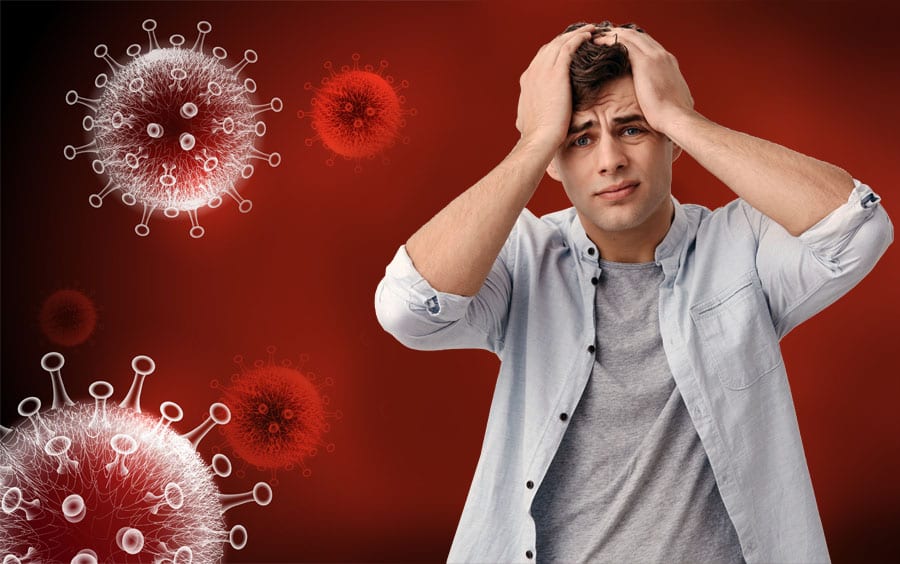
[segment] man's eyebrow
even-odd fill
[[[643,115],[634,113],[624,116],[613,118],[613,125],[620,125],[637,121],[646,121]],[[567,137],[587,130],[593,127],[595,123],[593,120],[588,120],[580,124],[573,124],[568,128]]]
[[[589,129],[594,125],[594,120],[588,120],[578,125],[572,124],[569,128],[567,134],[569,136],[576,134]]]
[[[621,125],[627,123],[638,121],[645,121],[644,115],[639,114],[630,114],[628,115],[614,118],[612,122],[616,125]]]

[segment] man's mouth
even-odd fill
[[[628,196],[634,192],[640,183],[639,181],[627,180],[614,185],[606,187],[594,193],[594,195],[605,200],[616,200],[624,198]]]

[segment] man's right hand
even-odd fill
[[[521,93],[519,98],[516,128],[520,131],[523,142],[555,151],[564,141],[571,121],[572,107],[570,79],[570,67],[573,55],[581,44],[589,40],[597,27],[593,24],[586,25],[560,35],[540,48],[536,55],[520,78]]]

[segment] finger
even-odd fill
[[[602,37],[612,36],[621,42],[626,41],[635,45],[643,51],[647,53],[657,50],[665,50],[654,38],[644,31],[638,31],[639,28],[633,27],[617,27],[609,30],[603,30],[600,35]],[[635,24],[625,24],[633,26]]]
[[[569,41],[572,37],[581,36],[585,34],[589,35],[595,33],[598,28],[597,24],[586,24],[577,28],[559,35],[554,38],[548,45],[559,47]]]
[[[634,30],[640,33],[646,33],[645,31],[636,24],[634,23],[627,23],[615,27]]]
[[[611,46],[618,43],[619,44],[625,46],[630,56],[634,54],[638,56],[648,56],[646,46],[642,46],[631,37],[618,31],[613,31],[600,37],[593,38],[593,43],[599,45],[607,45]]]
[[[590,40],[595,30],[591,29],[570,37],[566,42],[561,45],[554,64],[565,64],[567,67],[571,62],[573,55],[581,45]]]

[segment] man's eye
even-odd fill
[[[628,136],[634,136],[639,134],[643,132],[642,128],[631,126],[633,127],[628,127],[626,128],[622,131],[623,135]]]
[[[590,141],[589,137],[585,136],[581,136],[583,137],[576,138],[574,142],[573,141],[573,145],[578,146],[584,146],[588,145]]]

